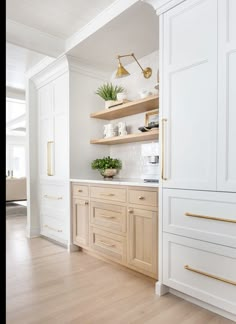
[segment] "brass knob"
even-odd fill
[[[128,209],[128,213],[133,213],[133,210],[132,209]]]
[[[146,197],[140,196],[139,195],[139,200],[144,200],[145,198]]]
[[[78,192],[83,192],[83,190],[79,189]]]
[[[85,205],[88,205],[90,203],[87,201],[86,200]]]

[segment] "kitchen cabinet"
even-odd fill
[[[128,116],[148,111],[153,110],[159,107],[159,98],[156,96],[150,96],[150,97],[122,104],[122,105],[90,114],[90,118],[95,118],[107,120],[111,120]],[[109,138],[95,139],[90,140],[90,144],[98,144],[109,145],[129,143],[134,142],[154,140],[158,140],[159,130],[154,128],[147,132],[130,134],[122,136],[117,136]]]
[[[235,88],[236,62],[236,6],[234,1],[194,0],[186,0],[161,15],[161,33],[164,40],[161,47],[163,62],[160,84],[163,84],[161,111],[162,175],[161,185],[162,189],[162,255],[161,282],[168,287],[212,305],[231,319],[236,315],[235,287],[236,283],[236,244],[235,240],[236,208],[236,161],[235,132],[236,114],[235,109],[236,101]]]
[[[93,252],[98,255],[136,271],[151,277],[157,278],[157,232],[158,210],[158,189],[156,188],[130,186],[97,184],[89,183],[72,183],[71,189],[73,196],[72,206],[73,222],[74,244]],[[89,234],[89,245],[86,241]]]

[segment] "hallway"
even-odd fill
[[[150,279],[141,277],[81,252],[68,253],[64,248],[42,238],[27,239],[25,235],[26,216],[7,216],[6,233],[7,238],[6,247],[6,290],[7,294],[6,311],[7,324],[29,324],[33,323],[44,324],[48,323],[57,324],[71,323],[84,324],[126,324],[130,323],[143,324],[170,324],[174,323],[195,324],[229,324],[233,322],[219,316],[170,294],[164,296],[160,298],[154,294],[154,282]]]

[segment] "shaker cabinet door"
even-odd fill
[[[182,3],[163,15],[163,63],[163,90],[161,131],[162,135],[162,151],[163,155],[162,162],[162,179],[163,187],[172,188],[216,190],[216,162],[217,128],[217,4],[215,0],[189,0]]]
[[[219,71],[218,76],[218,98],[219,102],[218,107],[218,158],[217,187],[217,191],[227,191],[236,192],[236,112],[236,93],[235,89],[236,85],[236,0],[229,0],[227,1],[219,1],[219,26],[218,71]]]

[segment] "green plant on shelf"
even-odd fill
[[[117,159],[114,159],[109,156],[93,160],[91,164],[92,169],[102,170],[111,169],[116,169],[118,170],[122,168],[122,164],[121,160]]]
[[[100,96],[100,97],[106,101],[111,100],[117,100],[117,94],[123,92],[124,92],[125,89],[121,86],[116,85],[115,87],[110,81],[110,83],[106,83],[100,86],[95,93],[96,94]]]

